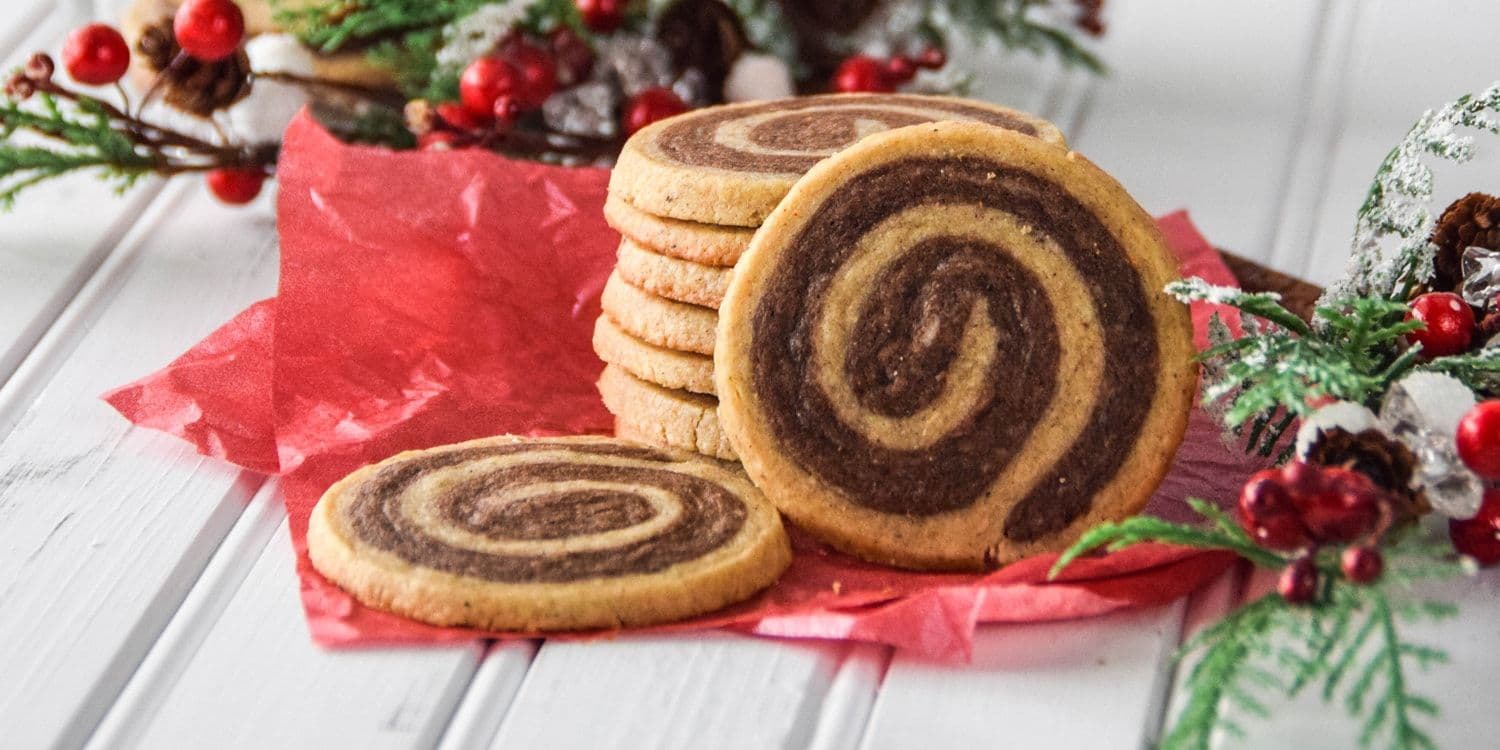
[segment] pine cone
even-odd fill
[[[1461,259],[1465,249],[1475,246],[1500,250],[1500,198],[1486,194],[1474,192],[1464,196],[1444,210],[1429,239],[1438,247],[1435,259],[1435,274],[1429,285],[1432,290],[1439,291],[1459,292],[1462,282]]]
[[[180,48],[175,39],[172,17],[168,17],[144,30],[137,44],[137,49],[153,72],[163,76],[163,99],[173,107],[206,118],[216,111],[230,106],[249,95],[251,88],[251,71],[249,59],[243,49],[224,59],[207,63],[185,55],[179,58]]]
[[[733,9],[718,0],[678,0],[662,13],[656,24],[656,37],[671,54],[675,66],[679,72],[695,68],[705,76],[710,90],[710,99],[715,102],[722,101],[723,84],[734,62],[748,48],[749,43],[738,15]]]
[[[1366,475],[1378,486],[1388,491],[1396,501],[1393,505],[1394,516],[1393,523],[1411,521],[1431,508],[1419,491],[1411,490],[1410,485],[1416,466],[1416,456],[1406,446],[1373,428],[1354,433],[1338,428],[1320,431],[1303,459],[1308,463],[1349,469]]]
[[[787,4],[802,6],[799,10],[804,10],[808,18],[826,30],[838,33],[846,33],[856,28],[871,15],[879,4],[879,0],[822,0],[809,3],[795,2]]]

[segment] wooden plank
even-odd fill
[[[1493,28],[1500,20],[1500,5],[1484,0],[1445,0],[1423,4],[1376,0],[1360,3],[1348,75],[1337,93],[1347,101],[1327,114],[1336,137],[1327,144],[1321,159],[1311,158],[1298,165],[1303,170],[1328,172],[1316,206],[1316,218],[1306,230],[1300,266],[1285,268],[1321,284],[1342,273],[1357,209],[1381,160],[1425,110],[1442,105],[1462,94],[1481,91],[1500,77],[1492,47],[1454,42],[1450,32],[1454,22],[1470,28]],[[1498,191],[1493,177],[1500,169],[1500,137],[1478,135],[1478,158],[1466,167],[1437,169],[1435,212],[1470,189]]]
[[[535,656],[540,645],[539,641],[498,641],[491,644],[462,701],[455,711],[439,745],[439,750],[479,750],[488,746],[504,719]]]
[[[0,444],[0,524],[7,542],[0,546],[0,667],[0,727],[6,727],[8,742],[20,747],[75,746],[82,743],[178,605],[261,481],[202,457],[177,440],[132,428],[97,397],[103,390],[163,364],[253,299],[270,294],[275,285],[275,252],[268,199],[248,210],[219,207],[195,182],[175,185],[152,208],[73,302],[0,394],[0,427],[14,425]]]
[[[834,644],[784,642],[723,632],[627,637],[595,642],[548,642],[541,648],[491,748],[701,748],[706,742],[717,748],[804,747],[814,735],[822,703],[848,647]]]
[[[264,483],[197,579],[189,593],[89,740],[89,748],[119,748],[139,745],[140,736],[194,658],[212,626],[221,616],[275,532],[283,525],[286,516],[278,492],[278,484],[275,480]]]
[[[1157,683],[1164,677],[1166,660],[1176,644],[1186,604],[1179,602],[1166,606],[1066,622],[984,626],[978,635],[972,665],[934,664],[897,653],[889,669],[862,746],[866,750],[922,747],[1132,747],[1140,744],[1159,707]]]
[[[1276,197],[1298,131],[1299,103],[1321,6],[1299,0],[1231,4],[1199,2],[1195,0],[1154,0],[1111,5],[1104,57],[1113,70],[1101,81],[1081,123],[1068,131],[1075,148],[1115,176],[1154,215],[1187,207],[1208,238],[1253,259],[1264,258],[1270,245]]]
[[[282,522],[219,617],[194,629],[197,633],[181,643],[187,648],[202,638],[190,661],[174,680],[170,674],[140,690],[161,693],[154,713],[140,718],[127,746],[244,748],[305,747],[424,748],[434,746],[467,687],[481,655],[481,644],[423,648],[388,648],[329,651],[312,644],[300,602],[289,532]],[[98,747],[120,747],[117,743],[102,740]],[[178,643],[164,641],[161,648],[177,649]]]
[[[844,658],[824,700],[812,738],[808,745],[809,750],[853,750],[860,745],[881,684],[892,655],[892,649],[866,644],[854,644]]]

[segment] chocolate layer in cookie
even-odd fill
[[[986,123],[1034,136],[1038,129],[1028,121],[996,109],[927,97],[894,94],[853,97],[834,95],[775,101],[760,106],[716,109],[683,118],[663,130],[656,140],[656,147],[681,164],[755,173],[801,173],[827,156],[876,131],[948,119],[962,119]],[[725,126],[738,123],[747,124],[743,137],[749,151],[726,137]]]
[[[345,509],[344,523],[356,539],[418,565],[460,575],[508,583],[551,583],[653,572],[709,554],[736,536],[748,517],[744,502],[727,489],[708,480],[676,471],[589,461],[590,455],[669,463],[669,455],[647,448],[534,442],[424,454],[385,467],[360,488]],[[523,456],[522,460],[480,469],[457,480],[419,488],[434,518],[445,527],[491,540],[560,540],[627,529],[653,520],[660,511],[640,494],[597,486],[604,483],[662,491],[678,507],[676,516],[648,537],[605,548],[553,552],[541,557],[497,553],[451,545],[402,509],[403,498],[428,474],[502,456]],[[525,494],[528,485],[582,482],[583,487]],[[522,489],[516,497],[503,497]]]
[[[822,204],[789,245],[754,311],[754,388],[773,431],[793,461],[842,491],[849,502],[885,513],[924,517],[969,507],[985,494],[1031,433],[1067,372],[1058,372],[1058,337],[1054,307],[1031,272],[1013,259],[1013,252],[961,231],[921,241],[880,272],[864,297],[845,355],[843,375],[862,410],[891,417],[909,416],[935,401],[954,366],[965,325],[980,304],[998,334],[979,393],[966,417],[925,448],[906,450],[880,445],[846,424],[815,375],[817,329],[824,297],[863,237],[888,217],[928,204],[972,204],[1009,213],[1053,241],[1086,284],[1099,325],[1104,361],[1094,406],[1082,430],[1007,517],[1003,531],[1010,541],[1026,542],[1060,530],[1089,509],[1093,496],[1111,481],[1134,446],[1153,400],[1159,369],[1156,329],[1139,274],[1107,227],[1068,192],[1040,175],[981,158],[913,158],[884,165],[856,177]]]

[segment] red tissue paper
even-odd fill
[[[304,114],[287,131],[279,172],[280,289],[277,298],[256,303],[162,370],[104,395],[128,420],[187,439],[202,453],[282,478],[306,612],[313,638],[325,646],[428,643],[523,635],[429,626],[362,606],[311,568],[306,555],[306,521],[321,492],[349,471],[399,452],[499,433],[540,434],[608,433],[612,423],[593,386],[602,366],[591,349],[591,331],[600,291],[614,263],[618,236],[602,219],[608,172],[516,161],[483,151],[397,152],[340,143]],[[1233,562],[1229,555],[1148,545],[1077,562],[1058,581],[1045,580],[1053,555],[1024,560],[989,574],[933,574],[890,570],[839,554],[794,531],[795,561],[780,582],[750,602],[653,632],[725,627],[768,636],[857,640],[888,644],[942,660],[968,657],[976,624],[1074,618],[1174,600],[1216,577]],[[1228,500],[1258,464],[1223,445],[1212,419],[1196,411],[1175,465],[1146,512],[1182,520],[1188,496]],[[1233,285],[1231,273],[1182,212],[1158,221],[1186,273]],[[1201,342],[1210,307],[1193,310]]]

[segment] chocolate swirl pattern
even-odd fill
[[[1003,107],[959,99],[903,94],[837,94],[709,108],[674,118],[642,130],[627,143],[611,180],[610,191],[639,210],[664,217],[722,225],[756,226],[765,218],[801,175],[820,161],[875,133],[918,124],[949,121],[984,123],[1062,145],[1061,133],[1045,120]]]
[[[915,127],[873,137],[815,168],[761,229],[731,282],[716,345],[716,383],[723,425],[751,477],[791,518],[839,547],[876,560],[915,567],[977,568],[1064,544],[1086,523],[1139,511],[1168,466],[1185,426],[1194,380],[1187,316],[1159,292],[1174,271],[1151,221],[1111,179],[1071,152],[991,127],[950,123]]]
[[[773,581],[789,561],[790,552],[776,513],[747,482],[711,461],[681,453],[599,438],[520,439],[495,438],[398,456],[357,472],[329,489],[314,512],[309,531],[310,554],[316,568],[365,603],[433,623],[510,630],[589,629],[667,621],[715,609],[748,596]]]

